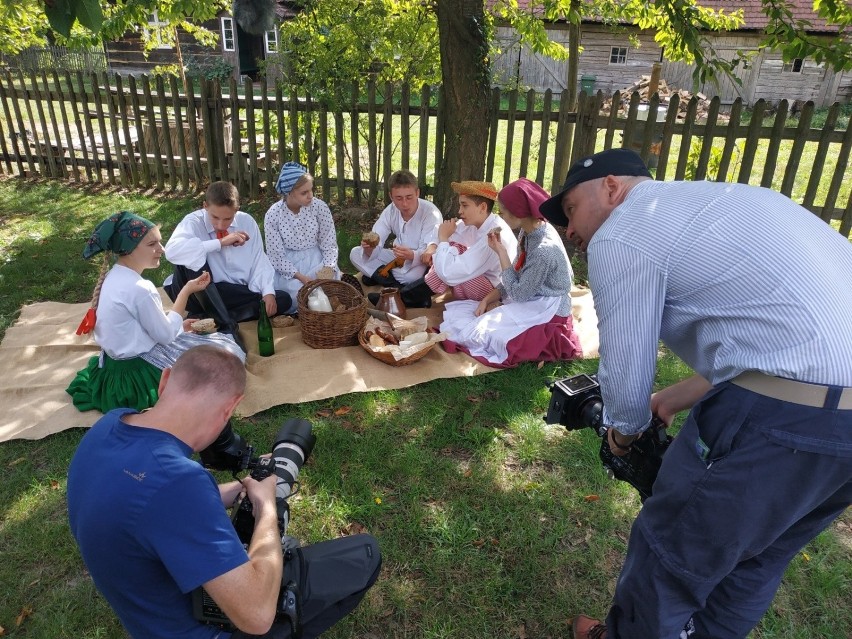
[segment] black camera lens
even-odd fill
[[[200,451],[199,455],[203,466],[214,470],[238,472],[247,469],[252,453],[252,449],[238,433],[234,430],[229,420],[215,441],[208,447]]]

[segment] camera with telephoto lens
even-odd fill
[[[259,481],[276,474],[276,500],[279,530],[282,536],[286,534],[289,523],[289,508],[287,500],[291,494],[301,468],[312,452],[316,439],[312,432],[312,423],[303,419],[292,418],[285,421],[277,433],[270,457],[255,457],[253,448],[236,432],[228,422],[216,440],[199,453],[203,465],[211,470],[231,471],[235,478],[241,472],[248,470],[253,479]],[[243,498],[235,511],[232,519],[241,541],[246,545],[250,542],[254,527],[251,504],[247,498]]]
[[[615,455],[609,445],[607,435],[608,428],[602,423],[603,403],[596,375],[580,374],[553,382],[549,387],[551,398],[544,421],[548,424],[561,424],[571,431],[589,427],[602,439],[599,456],[608,476],[627,482],[637,490],[643,503],[652,493],[652,488],[662,462],[662,458],[673,438],[666,433],[666,424],[654,416],[651,425],[633,442],[628,453],[622,456]]]
[[[289,510],[288,499],[291,495],[300,470],[312,452],[316,439],[312,432],[312,423],[303,419],[292,418],[285,421],[277,433],[270,457],[255,457],[253,448],[228,423],[214,442],[199,453],[203,465],[211,470],[230,471],[236,479],[241,471],[249,471],[252,478],[259,481],[276,474],[276,501],[278,525],[286,560],[295,552],[290,547],[290,540],[286,535],[289,522]],[[275,620],[289,622],[293,637],[299,637],[301,628],[300,619],[301,598],[297,585],[292,582],[282,583]],[[215,602],[203,588],[199,587],[193,593],[193,611],[196,620],[232,631],[235,627]],[[232,522],[241,542],[247,549],[254,531],[255,522],[250,501],[246,495],[233,510]]]

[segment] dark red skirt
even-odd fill
[[[514,367],[523,362],[545,362],[575,359],[583,357],[579,337],[573,330],[573,320],[571,316],[566,317],[554,316],[549,322],[532,327],[509,341],[507,345],[508,358],[502,363],[493,363],[480,356],[471,355],[466,347],[450,340],[441,342],[447,353],[464,352],[485,365],[497,368],[507,368]]]

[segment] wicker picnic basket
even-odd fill
[[[432,342],[428,347],[420,350],[406,358],[396,360],[390,352],[374,351],[369,344],[369,340],[365,337],[366,329],[361,329],[358,333],[358,341],[364,350],[373,357],[388,365],[397,367],[407,365],[415,362],[421,359],[431,351],[436,342]]]
[[[351,285],[334,279],[311,281],[299,290],[297,297],[299,320],[304,343],[316,349],[328,349],[357,344],[359,332],[367,321],[367,302],[364,296]],[[321,287],[329,298],[334,297],[346,308],[338,311],[324,312],[311,310],[308,306],[308,296],[316,287]]]

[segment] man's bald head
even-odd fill
[[[236,356],[224,349],[210,345],[201,345],[188,350],[179,357],[171,370],[165,392],[170,396],[175,392],[186,394],[202,394],[231,398],[244,394],[246,385],[246,373],[242,362]]]

